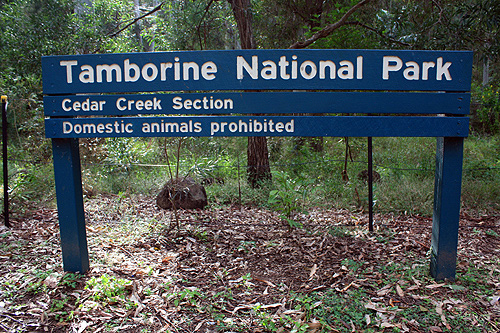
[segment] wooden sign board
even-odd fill
[[[431,248],[431,275],[438,280],[455,278],[463,153],[463,138],[468,137],[472,52],[458,51],[328,50],[231,50],[52,56],[42,58],[46,137],[52,138],[58,208],[64,269],[68,271],[87,272],[89,265],[83,206],[78,138],[94,137],[303,136],[394,137],[437,137],[437,142],[433,234]]]

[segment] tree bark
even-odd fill
[[[248,181],[251,187],[259,187],[263,182],[271,179],[271,173],[270,169],[267,142],[267,137],[248,137],[247,156],[247,165],[248,163],[247,173]],[[242,49],[255,49],[255,41],[252,29],[252,16],[250,0],[228,0],[231,6],[238,27]]]
[[[250,0],[228,0],[231,6],[238,27],[240,38],[241,45],[242,49],[255,49],[255,42],[253,34],[252,25],[252,16]]]
[[[134,0],[134,16],[137,21],[135,22],[134,27],[134,32],[136,36],[137,41],[140,46],[141,51],[143,51],[144,45],[143,47],[143,42],[141,34],[141,30],[140,23],[138,19],[141,15],[140,14],[140,7],[139,0]]]
[[[271,180],[271,173],[269,163],[267,141],[266,137],[248,137],[247,156],[248,163],[247,174],[249,183],[252,188],[256,188],[262,185],[262,183],[266,181]]]

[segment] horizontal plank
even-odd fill
[[[470,105],[470,93],[431,93],[333,92],[262,92],[222,93],[198,93],[95,95],[44,96],[44,108],[46,116],[96,116],[119,115],[158,114],[238,114],[261,113],[271,114],[310,113],[345,113],[388,114],[453,114],[464,115],[469,113]]]
[[[74,94],[81,93],[183,91],[244,90],[291,90],[295,89],[320,90],[458,91],[459,92],[470,91],[472,67],[472,51],[374,50],[306,50],[245,50],[160,52],[115,54],[92,54],[42,57],[43,94]]]
[[[99,118],[51,118],[45,120],[46,137],[51,138],[117,137],[208,137],[231,136],[293,136],[362,137],[464,137],[468,135],[469,117],[456,117],[422,116],[418,117],[404,116],[259,116],[252,117],[246,116],[186,116],[184,117],[131,117]]]

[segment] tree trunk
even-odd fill
[[[483,86],[487,86],[488,85],[490,80],[489,73],[489,59],[486,55],[483,61],[483,67],[482,84]]]
[[[247,171],[248,181],[251,187],[254,188],[258,187],[265,181],[271,180],[271,175],[268,156],[268,152],[267,141],[266,137],[248,137],[247,157],[248,161],[248,167]]]
[[[266,137],[248,137],[247,156],[248,169],[247,170],[248,181],[251,187],[258,187],[263,181],[270,180],[271,176],[268,153],[267,141]],[[238,27],[242,49],[255,49],[255,42],[252,29],[252,16],[250,4],[250,0],[228,0],[231,6]]]
[[[134,25],[134,30],[137,40],[138,43],[142,52],[143,49],[143,43],[141,33],[141,29],[139,21],[137,21]],[[139,0],[134,0],[134,13],[135,19],[138,19],[140,16],[140,7]]]
[[[252,25],[252,15],[250,6],[250,0],[228,0],[231,6],[238,27],[242,49],[255,49],[255,41],[253,36]]]

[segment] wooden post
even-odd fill
[[[464,139],[456,137],[437,138],[436,166],[435,177],[434,204],[433,221],[431,247],[431,260],[430,269],[432,277],[436,280],[455,280],[458,239],[461,188],[463,156],[463,145]]]
[[[53,158],[59,222],[63,262],[64,271],[84,273],[89,269],[89,259],[87,245],[81,178],[81,170],[78,139],[52,139],[53,154]]]

